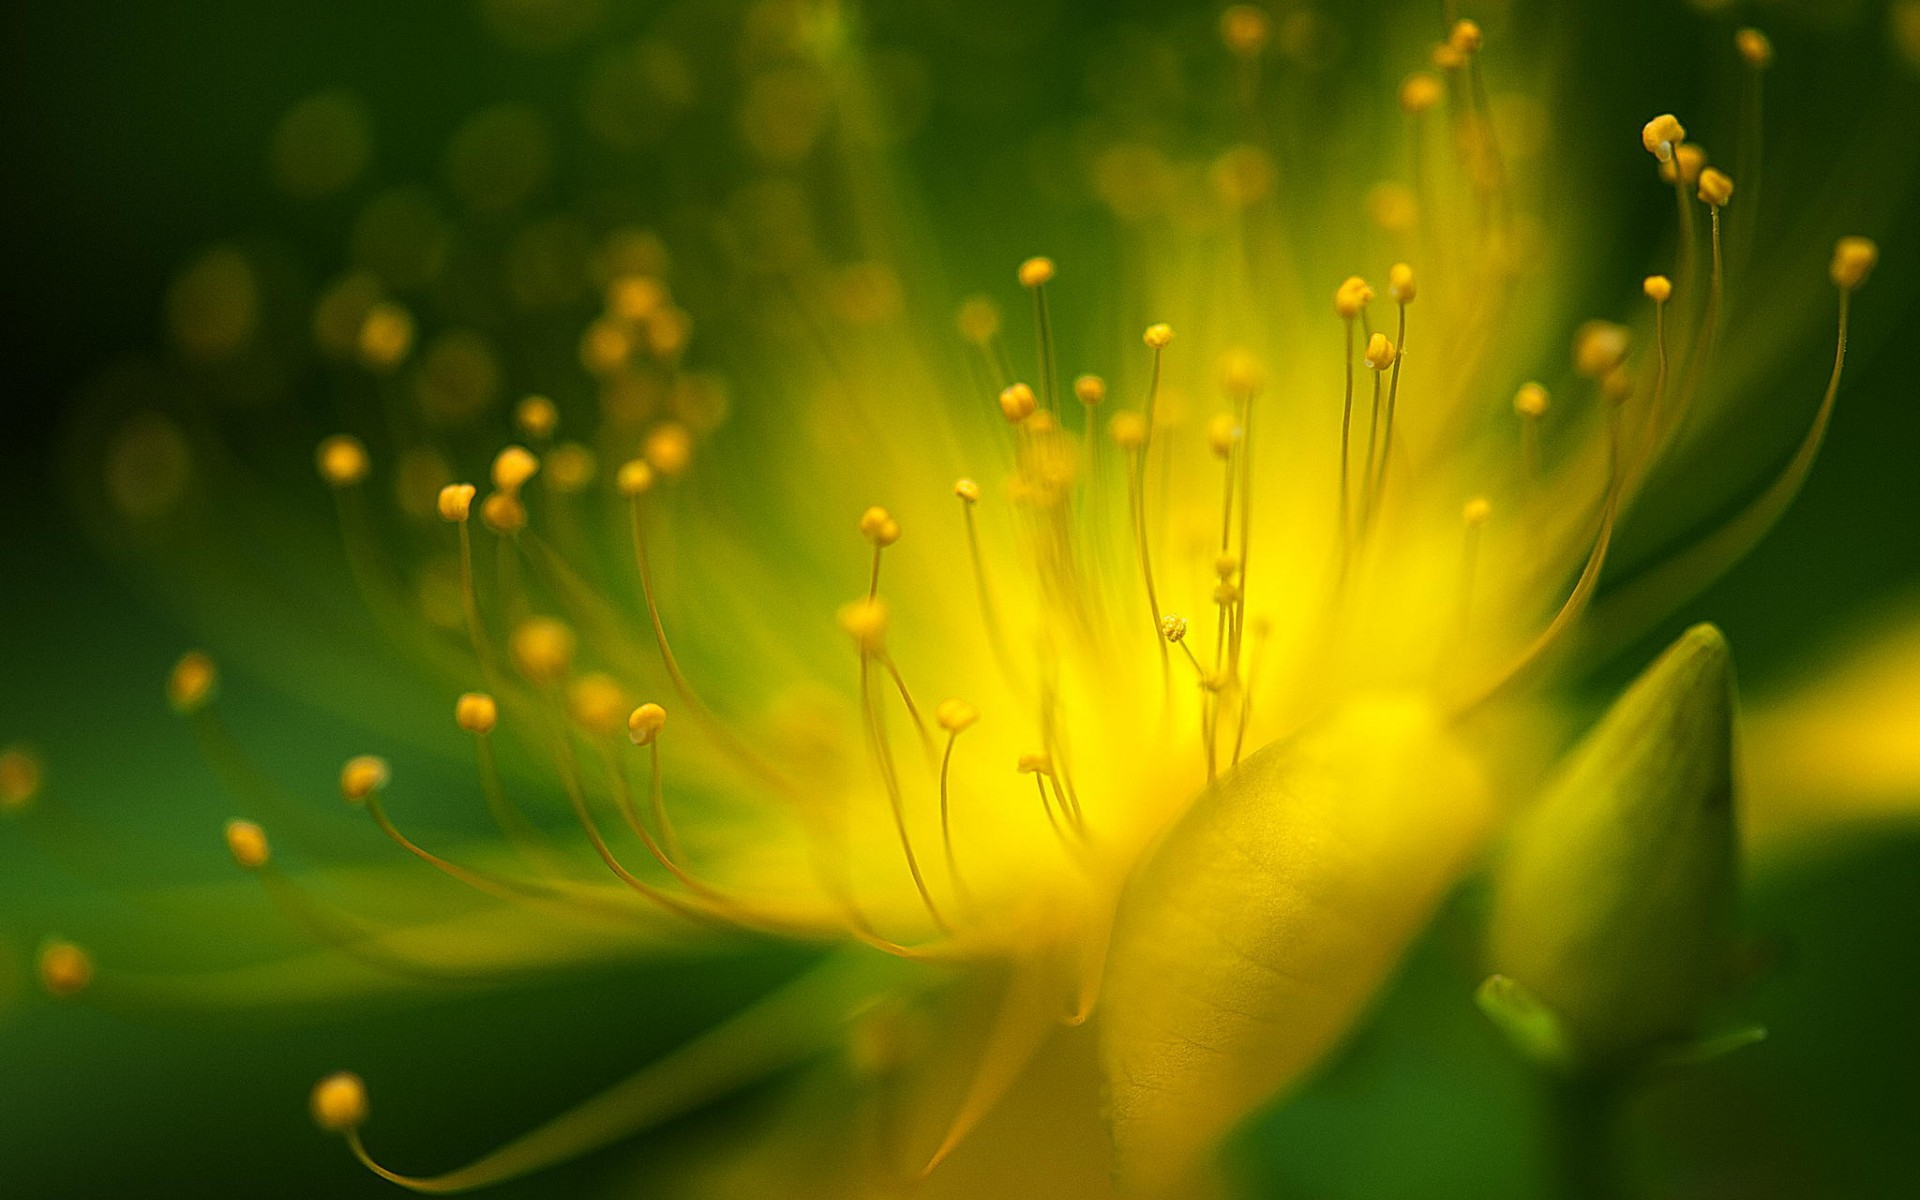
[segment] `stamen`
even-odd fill
[[[1710,166],[1701,172],[1697,193],[1698,199],[1709,207],[1711,227],[1712,271],[1709,305],[1704,324],[1703,336],[1706,347],[1702,354],[1703,360],[1711,356],[1717,335],[1718,318],[1723,303],[1724,271],[1721,231],[1721,210],[1729,203],[1734,191],[1734,180]]]
[[[1393,436],[1398,388],[1406,344],[1407,310],[1417,296],[1417,284],[1412,266],[1400,262],[1390,269],[1388,293],[1398,308],[1397,336],[1388,346],[1394,350],[1391,362],[1392,372],[1388,390],[1385,424],[1380,458],[1372,484],[1368,510],[1370,515],[1381,501],[1393,448]]]
[[[513,497],[540,469],[540,460],[525,448],[517,445],[508,445],[497,454],[491,466],[491,478],[499,492]]]
[[[322,1079],[315,1085],[310,1097],[310,1109],[316,1125],[325,1133],[346,1134],[357,1130],[366,1120],[370,1112],[364,1082],[352,1072],[338,1072]]]
[[[1051,771],[1051,761],[1045,754],[1022,754],[1017,761],[1017,769],[1019,773],[1033,776],[1043,810],[1056,837],[1065,843],[1066,837],[1065,831],[1053,809],[1053,804],[1046,787],[1045,778]]]
[[[1484,497],[1476,497],[1467,501],[1463,507],[1462,514],[1465,530],[1460,590],[1460,623],[1463,630],[1470,628],[1471,604],[1481,530],[1491,516],[1491,503]]]
[[[1002,413],[1009,424],[1017,426],[1034,415],[1039,404],[1032,388],[1024,382],[1017,382],[1008,386],[999,393],[998,402]]]
[[[66,999],[77,995],[86,990],[93,981],[95,970],[93,959],[84,949],[72,943],[58,939],[48,941],[41,950],[36,964],[41,987],[51,996],[57,999]]]
[[[650,754],[650,802],[655,824],[670,857],[675,860],[682,860],[684,855],[666,811],[658,739],[668,718],[663,706],[650,702],[639,706],[630,713],[627,722],[629,737],[634,745],[648,747]]]
[[[456,483],[442,487],[437,499],[438,512],[444,521],[455,524],[457,528],[463,613],[471,644],[481,673],[490,680],[496,671],[492,650],[479,610],[474,575],[472,541],[469,522],[472,503],[477,490],[472,484]]]
[[[940,702],[936,709],[936,721],[948,735],[940,766],[940,815],[943,845],[951,883],[965,899],[965,889],[958,871],[951,835],[949,811],[949,783],[951,762],[958,736],[978,721],[980,712],[973,706],[959,699],[948,699]]]
[[[1539,426],[1550,405],[1550,395],[1545,387],[1536,382],[1528,382],[1519,387],[1514,400],[1515,413],[1521,418],[1522,455],[1525,478],[1530,489],[1538,483],[1541,469],[1540,432]]]
[[[1673,603],[1692,595],[1745,554],[1774,524],[1796,496],[1815,463],[1833,413],[1844,368],[1849,334],[1852,295],[1867,281],[1878,261],[1878,247],[1869,239],[1851,235],[1838,241],[1828,275],[1839,293],[1836,350],[1830,378],[1809,430],[1782,472],[1735,516],[1669,559],[1659,563],[1609,596],[1607,622],[1609,638],[1616,628],[1636,628],[1648,610],[1670,611]]]
[[[1055,353],[1045,286],[1055,277],[1055,266],[1051,258],[1035,257],[1025,260],[1018,269],[1019,283],[1031,292],[1033,297],[1040,375],[1048,411],[1058,411]]]
[[[316,452],[317,470],[325,482],[337,489],[353,487],[364,481],[370,471],[370,460],[364,445],[357,438],[343,434],[328,437],[321,442]]]
[[[1736,233],[1736,247],[1732,256],[1734,262],[1743,266],[1749,261],[1758,226],[1764,158],[1764,79],[1774,60],[1774,48],[1766,34],[1756,28],[1744,28],[1735,33],[1735,48],[1746,69],[1742,74],[1740,109],[1740,136],[1736,156],[1736,176],[1741,180],[1745,199]]]
[[[1350,484],[1351,430],[1354,386],[1355,320],[1364,314],[1373,297],[1373,291],[1360,276],[1350,276],[1336,289],[1334,308],[1345,324],[1346,341],[1343,359],[1345,367],[1345,390],[1342,410],[1340,476],[1340,520],[1343,572],[1351,530],[1350,505]]]
[[[381,1166],[367,1151],[360,1132],[367,1119],[365,1088],[350,1074],[345,1084],[322,1082],[328,1093],[323,1107],[316,1087],[315,1120],[324,1131],[344,1136],[351,1152],[368,1170],[394,1184],[422,1194],[455,1194],[496,1185],[592,1152],[822,1053],[839,1039],[854,1016],[872,1006],[871,971],[840,958],[810,973],[568,1112],[459,1169],[431,1177],[404,1176]]]
[[[786,777],[732,732],[697,695],[681,668],[669,642],[655,594],[644,532],[643,498],[651,489],[656,474],[672,476],[662,465],[684,470],[687,460],[675,458],[675,439],[667,439],[665,452],[657,455],[650,437],[647,461],[632,461],[620,467],[616,483],[629,500],[629,526],[632,547],[644,601],[662,663],[677,694],[706,732],[722,745],[741,763],[764,781],[790,794],[793,789]]]
[[[1163,353],[1175,336],[1170,325],[1158,323],[1148,327],[1142,338],[1153,354],[1146,404],[1137,425],[1130,422],[1122,427],[1117,418],[1114,427],[1115,440],[1125,446],[1137,436],[1138,444],[1130,464],[1130,495],[1136,544],[1152,620],[1158,625],[1160,613],[1154,580],[1146,511],[1145,478],[1152,442],[1162,370]],[[1160,647],[1164,684],[1170,689],[1171,683],[1168,651],[1163,643]]]
[[[30,805],[39,793],[44,777],[44,770],[38,757],[26,747],[16,745],[0,750],[0,813],[18,813]]]
[[[1363,488],[1362,525],[1363,531],[1371,527],[1374,495],[1372,485],[1377,469],[1376,458],[1382,413],[1382,401],[1384,386],[1383,374],[1399,360],[1395,343],[1383,334],[1375,333],[1369,340],[1364,360],[1372,375],[1372,398],[1365,472],[1363,476]],[[1400,310],[1404,321],[1404,306]]]
[[[1657,360],[1655,390],[1647,421],[1647,434],[1644,442],[1656,442],[1662,434],[1662,425],[1669,375],[1666,315],[1667,305],[1673,290],[1671,281],[1666,276],[1654,275],[1646,278],[1643,283],[1643,293],[1655,303],[1656,346]]]
[[[551,438],[557,427],[559,417],[557,407],[550,398],[540,395],[529,395],[519,401],[514,410],[514,424],[527,437],[538,442],[544,442]]]
[[[1678,275],[1684,285],[1682,293],[1691,297],[1696,280],[1694,270],[1694,219],[1692,207],[1688,200],[1688,188],[1695,186],[1705,161],[1704,152],[1683,153],[1687,131],[1673,114],[1663,114],[1646,123],[1642,131],[1642,145],[1661,165],[1661,175],[1675,186],[1681,225],[1681,243]]]
[[[917,860],[906,821],[905,804],[886,733],[884,719],[872,694],[871,667],[875,660],[884,658],[888,611],[884,600],[870,598],[843,606],[838,615],[841,626],[854,641],[860,657],[860,703],[869,750],[887,795],[900,844],[912,879],[929,916],[942,933],[952,932],[932,898]]]
[[[237,866],[247,871],[256,871],[266,866],[271,858],[271,849],[264,830],[255,822],[239,819],[227,821],[223,829],[223,834],[227,847]]]

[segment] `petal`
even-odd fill
[[[1348,1029],[1479,845],[1490,819],[1486,790],[1473,764],[1451,741],[1430,706],[1397,697],[1354,702],[1297,737],[1265,749],[1197,802],[1128,885],[1114,934],[1101,1025],[1118,1179],[1133,1194],[1162,1194],[1184,1186],[1202,1169],[1216,1141],[1318,1062]]]
[[[1749,712],[1744,721],[1748,792],[1743,822],[1750,846],[1763,853],[1789,851],[1839,827],[1885,821],[1914,821],[1920,817],[1920,652],[1920,614],[1909,604],[1870,624],[1848,644],[1817,662],[1810,682]]]

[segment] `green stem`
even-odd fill
[[[1558,1196],[1565,1200],[1609,1200],[1617,1194],[1613,1172],[1614,1127],[1620,1094],[1615,1080],[1598,1075],[1555,1080],[1548,1087]]]

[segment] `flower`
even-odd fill
[[[1500,35],[1461,20],[1400,89],[1369,97],[1368,133],[1412,152],[1331,232],[1298,228],[1274,140],[1257,136],[1269,40],[1302,49],[1313,33],[1236,5],[1216,46],[1236,140],[1200,156],[1136,128],[1094,140],[1092,187],[1141,261],[1124,291],[1060,254],[1005,264],[996,294],[963,302],[958,345],[926,347],[928,279],[877,184],[882,105],[838,5],[757,5],[742,40],[751,73],[733,116],[756,173],[702,212],[693,236],[570,218],[588,253],[562,252],[529,222],[497,264],[524,316],[477,332],[443,260],[452,239],[434,205],[408,193],[370,204],[355,233],[355,261],[312,305],[319,375],[345,375],[373,413],[312,449],[354,584],[394,649],[383,668],[446,694],[441,740],[471,739],[494,842],[448,848],[412,834],[407,760],[341,747],[340,790],[408,860],[396,890],[438,873],[485,895],[483,952],[425,925],[355,933],[270,856],[299,825],[225,726],[210,654],[184,655],[167,692],[249,812],[225,830],[233,854],[324,947],[399,988],[577,953],[645,953],[662,941],[773,938],[818,948],[816,968],[605,1099],[444,1177],[401,1177],[361,1137],[371,1107],[357,1075],[328,1075],[312,1095],[315,1118],[382,1177],[427,1191],[482,1186],[540,1169],[728,1087],[845,1045],[855,1081],[821,1085],[840,1109],[909,1075],[934,1078],[873,1175],[937,1173],[1063,1030],[1092,1024],[1119,1188],[1184,1195],[1237,1122],[1299,1082],[1344,1037],[1420,930],[1545,773],[1553,673],[1579,636],[1619,636],[1711,578],[1763,534],[1809,473],[1840,391],[1850,307],[1876,259],[1871,242],[1842,239],[1826,282],[1838,295],[1839,344],[1830,384],[1786,468],[1727,522],[1596,602],[1618,527],[1712,409],[1735,345],[1727,291],[1746,262],[1727,252],[1751,186],[1690,155],[1689,131],[1670,113],[1642,130],[1657,165],[1620,185],[1675,188],[1678,245],[1645,248],[1663,286],[1618,279],[1607,315],[1568,329],[1546,303],[1570,269],[1547,203],[1548,146],[1503,141],[1490,91]],[[115,525],[154,545],[188,544],[210,592],[246,553],[204,508],[216,485],[180,466],[166,488],[116,491]],[[510,213],[538,184],[540,126],[496,110],[457,138],[452,185],[474,214]],[[187,349],[214,360],[243,344],[249,269],[224,257],[191,270],[173,314]],[[149,423],[121,431],[107,462],[219,462],[218,443]],[[1585,984],[1540,967],[1530,983],[1614,1054],[1645,1049],[1580,1002]],[[62,941],[43,973],[56,994],[139,985]],[[1100,294],[1120,290],[1131,324],[1125,349],[1067,336]],[[1645,1023],[1664,1036],[1697,1033],[1691,992]],[[515,335],[564,321],[568,363]],[[1563,929],[1494,940],[1521,963]],[[1550,832],[1542,861],[1579,860],[1582,845]],[[1017,361],[1003,305],[1032,311]],[[541,388],[501,414],[506,379]],[[846,183],[814,186],[805,167],[832,168]]]

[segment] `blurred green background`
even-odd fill
[[[273,189],[264,151],[277,120],[292,103],[323,88],[353,88],[376,116],[375,178],[395,182],[434,172],[446,136],[475,107],[506,96],[565,117],[574,103],[581,52],[508,49],[468,3],[358,0],[149,4],[72,0],[11,5],[0,18],[0,110],[9,116],[0,251],[6,354],[0,373],[0,743],[21,737],[45,749],[57,794],[128,834],[130,864],[203,839],[212,784],[155,686],[190,635],[131,578],[95,557],[68,513],[55,450],[76,389],[108,358],[160,344],[160,297],[179,263],[216,238],[267,229],[329,248],[330,215],[291,207]],[[296,1026],[136,1021],[26,995],[29,957],[55,909],[102,923],[114,904],[43,862],[19,828],[0,824],[0,1194],[12,1197],[390,1195],[306,1121],[306,1089],[321,1072],[352,1064],[367,1075],[401,1166],[451,1164],[559,1110],[796,968],[798,959],[773,953],[579,973],[499,995],[312,1016]],[[1747,922],[1778,960],[1743,1012],[1772,1030],[1770,1041],[1645,1095],[1630,1114],[1630,1175],[1640,1195],[1666,1197],[1905,1197],[1919,1193],[1920,961],[1920,833],[1909,828],[1837,844],[1750,892]],[[1252,1193],[1318,1198],[1538,1196],[1545,1176],[1532,1086],[1471,1007],[1470,893],[1419,950],[1377,1021],[1303,1098],[1258,1122],[1233,1156]],[[1920,586],[1920,393],[1903,352],[1920,317],[1913,235],[1920,207],[1910,192],[1871,226],[1887,258],[1861,309],[1858,357],[1821,463],[1800,502],[1748,562],[1593,677],[1596,695],[1620,682],[1686,622],[1712,618],[1729,632],[1747,689],[1765,689],[1870,605]],[[1018,166],[1035,115],[1070,112],[1085,99],[1070,62],[1083,30],[1105,21],[1168,20],[1170,6],[1037,0],[940,0],[873,7],[877,38],[933,63],[926,124],[905,150],[961,288],[986,285],[1036,245],[1097,263],[1106,250],[1072,200],[1035,204]],[[1676,2],[1558,4],[1560,87],[1583,98],[1594,130],[1620,130],[1622,169],[1644,170],[1630,133],[1653,111],[1704,108],[1698,57],[1739,19],[1763,20],[1782,48],[1775,102],[1806,106],[1793,119],[1842,139],[1861,125],[1920,125],[1912,81],[1864,105],[1859,88],[1822,88],[1821,79],[1855,61],[1889,69],[1882,11],[1874,5],[1753,5],[1707,18]],[[499,1193],[547,1197],[603,1185],[692,1132],[685,1124]],[[233,682],[246,733],[322,735],[330,725],[269,686]],[[1807,329],[1773,412],[1804,413],[1825,378],[1826,319]],[[1619,237],[1657,243],[1667,197],[1623,188],[1633,202],[1614,216]],[[644,26],[650,6],[608,6],[614,27]],[[984,75],[1001,83],[987,94],[940,84]],[[323,779],[327,753],[288,768]],[[1340,17],[1363,30],[1374,6],[1362,3]]]

